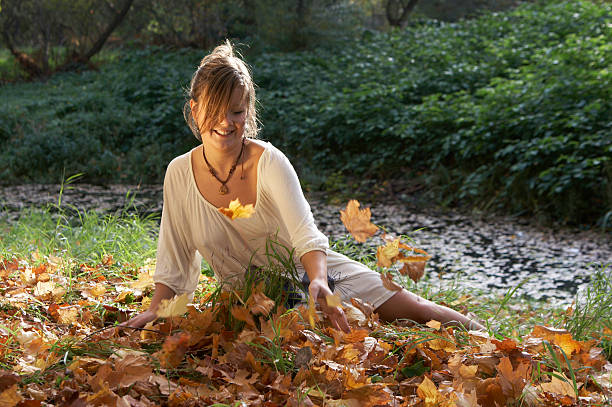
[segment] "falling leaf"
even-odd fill
[[[313,328],[315,328],[316,305],[313,296],[309,296],[308,307],[308,312],[307,310],[309,325]]]
[[[231,315],[235,318],[240,321],[246,322],[247,324],[251,326],[255,326],[255,323],[251,314],[244,306],[238,305],[234,305],[231,309]]]
[[[187,311],[187,305],[189,302],[189,295],[186,293],[175,297],[171,299],[165,299],[161,301],[156,313],[157,317],[162,318],[168,318],[185,314]]]
[[[402,286],[401,286],[394,281],[391,272],[384,272],[380,274],[382,282],[384,287],[392,291],[397,291],[402,290]]]
[[[239,218],[248,218],[252,216],[255,212],[252,204],[248,204],[245,206],[241,205],[238,198],[231,201],[228,208],[220,208],[217,210],[232,220]]]
[[[360,203],[355,200],[350,200],[345,210],[340,210],[341,216],[341,220],[347,229],[355,239],[357,241],[363,243],[368,238],[375,234],[378,229],[379,228],[370,222],[371,215],[370,208],[359,210]]]
[[[409,262],[405,262],[403,266],[399,271],[402,275],[407,275],[416,283],[423,277],[426,264],[426,261],[411,261]]]
[[[326,295],[326,302],[329,307],[336,307],[341,306],[342,301],[339,295],[337,294]]]
[[[399,254],[399,245],[400,239],[398,238],[394,240],[387,243],[386,245],[378,247],[376,255],[377,257],[377,265],[381,267],[385,267],[387,268],[391,266],[395,260],[394,260]]]

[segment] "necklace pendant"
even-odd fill
[[[224,195],[228,193],[228,189],[226,185],[224,184],[222,184],[219,190],[219,193],[222,195]]]

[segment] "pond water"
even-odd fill
[[[469,214],[431,209],[425,210],[397,201],[371,206],[372,221],[386,229],[389,233],[409,235],[418,246],[432,255],[426,270],[427,278],[435,285],[455,284],[458,288],[467,287],[504,293],[520,284],[516,294],[549,301],[555,305],[568,305],[574,300],[576,292],[588,282],[591,275],[606,264],[612,263],[612,235],[589,231],[580,231],[563,228],[546,228],[537,226],[524,219]],[[64,190],[62,204],[101,211],[114,211],[123,209],[133,196],[133,205],[142,213],[160,213],[162,205],[161,186],[144,186],[112,185],[107,187],[78,184]],[[14,218],[21,208],[58,202],[59,185],[31,185],[0,187],[0,203],[8,216]],[[333,240],[347,234],[339,215],[340,205],[327,204],[318,199],[310,199],[311,207],[319,228]],[[373,239],[369,242],[373,247],[381,241]],[[612,273],[612,264],[604,272]]]

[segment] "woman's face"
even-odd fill
[[[203,142],[211,143],[221,149],[229,149],[242,142],[247,114],[248,104],[248,98],[247,94],[242,87],[236,87],[232,92],[228,109],[224,116],[220,118],[218,122],[213,125],[212,129],[202,129]],[[204,121],[203,113],[192,105],[192,111],[199,128]]]

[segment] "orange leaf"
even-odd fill
[[[237,319],[245,322],[249,325],[251,326],[255,326],[255,323],[252,316],[248,310],[244,307],[239,305],[234,305],[231,310],[231,314]]]
[[[255,212],[252,204],[248,204],[245,206],[241,205],[238,198],[231,201],[228,208],[220,208],[217,210],[232,220],[239,218],[248,218],[252,216]]]
[[[402,290],[402,286],[393,281],[393,277],[391,273],[389,272],[385,272],[380,274],[382,282],[384,287],[392,291],[397,291]]]
[[[160,362],[160,365],[165,368],[176,368],[181,363],[188,348],[190,337],[189,333],[185,332],[180,332],[182,333],[167,337],[162,346],[162,350],[156,354]]]
[[[403,266],[399,271],[402,275],[407,275],[416,283],[423,277],[426,263],[425,261],[411,261],[409,262],[405,262]]]
[[[341,216],[341,220],[347,229],[355,239],[357,241],[363,243],[368,238],[375,234],[378,229],[379,228],[370,222],[371,213],[369,208],[361,210],[359,208],[360,205],[358,201],[354,200],[350,200],[345,210],[340,210]]]
[[[250,312],[254,315],[268,315],[275,305],[274,301],[269,298],[264,294],[260,292],[255,292],[249,299],[248,304],[250,304]]]
[[[176,296],[169,300],[167,299],[161,300],[160,304],[156,312],[157,317],[162,318],[168,318],[182,315],[187,312],[187,305],[189,302],[189,295],[185,293],[181,295]]]
[[[566,380],[562,380],[554,376],[551,377],[551,382],[547,383],[541,383],[540,386],[543,391],[544,391],[563,396],[575,397],[574,389],[572,384],[570,380],[566,378],[564,374],[555,373]]]
[[[525,363],[520,363],[515,371],[508,357],[503,357],[496,368],[499,374],[499,383],[505,396],[512,399],[518,399],[521,395],[526,384],[527,384],[531,370],[531,366]]]

